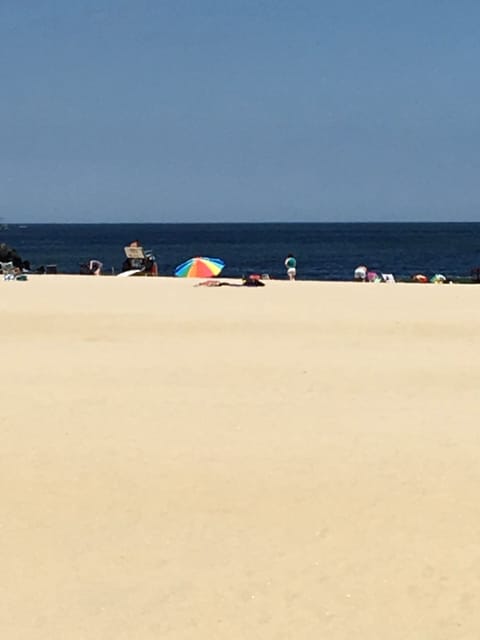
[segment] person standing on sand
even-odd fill
[[[287,270],[287,274],[289,278],[290,281],[294,281],[296,277],[296,266],[297,262],[293,254],[288,254],[287,258],[285,259],[284,264]]]

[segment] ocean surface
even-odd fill
[[[0,240],[15,248],[24,260],[29,260],[33,268],[43,265],[56,264],[59,272],[78,273],[80,264],[94,258],[103,261],[105,273],[119,273],[124,257],[123,247],[136,238],[140,240],[145,249],[152,249],[157,258],[160,275],[172,275],[176,266],[190,257],[197,255],[221,258],[227,263],[222,275],[226,277],[238,277],[247,272],[268,273],[275,278],[285,278],[284,258],[289,252],[297,257],[297,278],[308,280],[351,280],[355,266],[365,264],[372,270],[394,273],[398,279],[407,279],[414,273],[434,274],[441,273],[453,277],[468,277],[472,268],[480,266],[480,223],[304,223],[292,224],[37,224],[23,225],[9,224],[7,230],[0,230]]]

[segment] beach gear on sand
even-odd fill
[[[23,281],[27,281],[27,275],[23,273],[16,267],[14,265],[12,261],[6,262],[0,262],[0,271],[3,275],[3,279],[9,281],[18,280]]]
[[[394,274],[390,273],[382,273],[383,282],[390,283],[395,283],[396,281]]]
[[[431,283],[436,284],[443,284],[447,282],[447,277],[442,274],[436,273],[438,274],[434,274],[430,280]]]
[[[221,259],[204,257],[194,257],[177,266],[175,270],[175,276],[180,277],[192,277],[207,278],[219,275],[226,264]]]
[[[262,287],[266,285],[263,281],[262,283],[262,278],[260,274],[248,274],[242,276],[242,285],[244,286],[255,287]]]
[[[383,277],[381,273],[379,273],[372,271],[368,271],[367,274],[367,281],[370,282],[376,283],[383,282]]]
[[[138,274],[145,274],[144,270],[140,269],[131,269],[126,271],[122,271],[121,273],[117,274],[117,277],[127,277],[134,276]]]
[[[9,261],[7,262],[0,262],[0,270],[3,275],[3,279],[6,280],[11,280],[15,279],[16,270],[13,264],[13,262]]]

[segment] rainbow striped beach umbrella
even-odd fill
[[[220,274],[225,265],[223,261],[217,258],[199,257],[194,257],[179,265],[175,270],[175,276],[180,277],[197,277],[199,278],[216,276]]]

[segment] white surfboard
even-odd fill
[[[132,269],[125,271],[118,274],[117,277],[128,277],[133,276],[139,273],[143,273],[144,271],[141,269]]]

